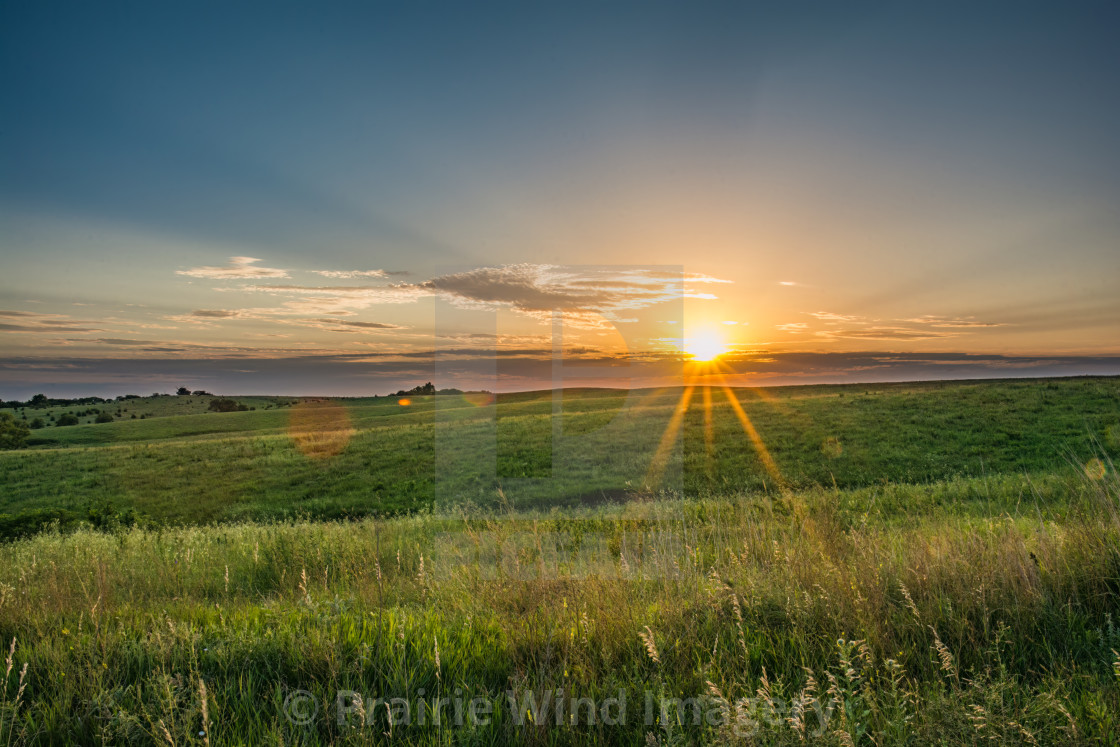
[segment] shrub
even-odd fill
[[[234,400],[229,398],[218,398],[211,401],[209,407],[210,411],[224,412],[247,411],[249,408],[245,405],[241,404]]]
[[[107,423],[115,421],[113,415],[107,412],[102,412],[98,414],[95,420],[96,423]]]
[[[18,449],[26,446],[27,439],[30,434],[30,428],[26,423],[16,420],[12,413],[4,412],[0,414],[0,449]]]
[[[76,425],[80,422],[77,416],[70,413],[66,413],[59,417],[56,424],[60,426],[65,426]]]

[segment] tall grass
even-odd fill
[[[823,489],[678,501],[641,497],[625,505],[562,511],[489,513],[471,509],[382,520],[47,533],[0,547],[0,638],[15,642],[1,692],[0,743],[357,744],[393,739],[410,743],[573,743],[668,744],[751,740],[763,744],[1099,744],[1120,741],[1120,482],[1107,458],[1102,471],[1084,475],[1079,497],[1042,511],[995,511],[987,515],[886,510],[866,494]],[[453,701],[478,697],[497,702],[489,724],[452,722]],[[893,502],[918,505],[963,483],[893,488]],[[425,725],[390,722],[392,696],[425,704]],[[624,723],[610,724],[592,707],[613,698],[629,705]],[[537,700],[561,690],[571,707],[558,718]],[[433,697],[452,700],[441,712]]]

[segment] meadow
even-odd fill
[[[637,391],[576,390],[508,395],[298,401],[258,398],[251,412],[210,413],[199,403],[129,402],[151,417],[36,429],[32,448],[0,454],[4,543],[0,547],[0,637],[12,646],[0,695],[0,744],[365,744],[393,740],[419,744],[1110,744],[1120,741],[1120,486],[1113,462],[1120,453],[1120,379],[1084,378],[696,391],[684,409],[681,389]]]

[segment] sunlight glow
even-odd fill
[[[715,329],[705,328],[686,338],[683,347],[685,352],[691,355],[694,361],[711,361],[726,353],[728,348],[726,338]]]

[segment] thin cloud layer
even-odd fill
[[[962,319],[957,319],[928,315],[924,315],[919,317],[902,320],[910,323],[926,325],[937,328],[967,329],[972,328],[989,328],[1006,326],[1005,324],[999,323],[979,321],[972,318]]]
[[[290,277],[288,271],[280,269],[254,266],[262,259],[247,257],[230,257],[230,264],[224,267],[205,266],[184,270],[178,270],[177,274],[198,278],[226,280],[231,279],[274,278],[285,278]]]
[[[12,319],[12,322],[0,322],[0,332],[29,333],[39,335],[49,335],[57,333],[90,333],[103,332],[103,322],[96,321],[72,319],[64,315],[52,314],[44,314],[13,310],[0,310],[0,319]]]
[[[815,333],[818,337],[829,339],[844,339],[890,341],[912,341],[950,337],[956,336],[954,333],[929,330],[917,330],[895,327],[872,327],[865,329],[833,330],[822,330]]]
[[[343,279],[360,278],[358,277],[379,278],[386,277],[389,273],[383,270],[367,270],[363,271],[357,270],[345,271],[323,270],[313,270],[312,272],[319,275],[330,278]]]
[[[321,323],[324,328],[333,329],[336,331],[354,331],[397,330],[407,329],[403,326],[389,323],[360,321],[340,319],[318,319],[314,321]]]
[[[218,319],[235,318],[239,316],[241,312],[233,310],[215,309],[199,309],[191,312],[189,316],[193,317],[209,319]]]
[[[825,325],[826,329],[818,329],[812,332],[813,338],[827,341],[850,340],[883,341],[920,341],[953,337],[973,331],[1006,326],[1002,323],[981,321],[971,317],[962,319],[935,315],[923,315],[911,318],[891,320],[870,320],[861,316],[824,311],[803,312]],[[799,322],[775,325],[779,331],[796,334],[810,331],[810,324]]]

